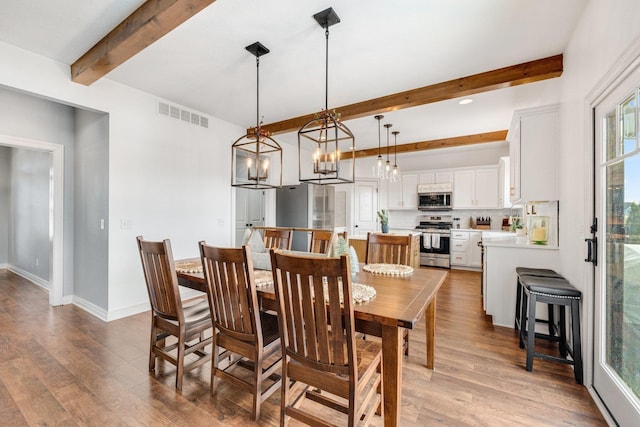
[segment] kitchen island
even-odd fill
[[[386,234],[395,235],[412,235],[410,252],[411,256],[411,261],[410,265],[415,268],[420,268],[420,237],[421,233],[419,231],[398,229],[392,229]],[[358,258],[361,262],[365,262],[367,234],[360,234],[358,235],[349,236],[349,245],[355,249]]]
[[[486,314],[491,315],[494,325],[513,328],[514,324],[516,289],[516,267],[544,268],[557,270],[559,263],[559,247],[554,245],[543,245],[529,244],[526,236],[518,237],[512,237],[483,238],[484,253],[483,276],[483,304]],[[540,314],[545,310],[539,310]]]

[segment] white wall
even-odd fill
[[[498,165],[500,157],[509,155],[508,143],[504,141],[469,146],[452,148],[444,150],[443,149],[429,150],[408,154],[399,154],[397,158],[397,164],[402,172],[422,171],[433,169],[443,169],[472,166],[489,165]],[[377,160],[376,156],[358,159],[356,163],[356,176],[360,178],[373,178],[373,167]]]
[[[584,291],[585,275],[590,272],[585,267],[586,246],[583,239],[589,236],[589,228],[592,218],[588,211],[592,194],[590,186],[592,180],[590,167],[592,144],[587,132],[591,124],[590,117],[587,112],[589,94],[615,62],[640,34],[637,18],[640,14],[640,3],[636,0],[590,0],[581,18],[564,55],[564,66],[560,123],[561,131],[560,158],[560,243],[560,270],[573,283]]]
[[[108,318],[116,318],[140,310],[149,304],[135,243],[135,236],[141,234],[150,239],[171,238],[176,258],[197,256],[197,241],[204,239],[213,244],[230,245],[232,238],[232,205],[230,181],[230,149],[232,142],[246,131],[242,128],[211,117],[208,130],[155,113],[157,97],[113,82],[105,78],[88,87],[71,82],[68,66],[4,43],[0,43],[0,56],[4,65],[0,68],[0,84],[56,100],[109,114],[109,270]]]

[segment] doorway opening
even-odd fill
[[[50,263],[49,292],[49,304],[55,306],[63,304],[63,290],[64,278],[63,273],[64,259],[63,232],[64,166],[64,145],[5,135],[0,135],[0,145],[4,146],[42,151],[51,153],[49,200],[50,200],[49,211],[49,232],[50,238],[49,243]]]

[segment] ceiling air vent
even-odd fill
[[[179,106],[170,104],[164,101],[158,100],[157,112],[162,115],[177,119],[187,123],[206,128],[209,128],[209,118],[199,113],[190,111]]]

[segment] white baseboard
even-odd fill
[[[0,264],[0,269],[8,269],[8,264]]]
[[[150,310],[150,302],[145,302],[115,310],[109,311],[107,317],[107,321],[111,321],[127,317],[141,313]]]
[[[43,289],[49,293],[50,285],[48,281],[37,276],[31,273],[21,269],[12,265],[7,265],[7,269],[12,272],[22,277]]]
[[[72,304],[78,307],[100,319],[106,322],[108,317],[108,311],[82,298],[75,296],[71,296]]]
[[[150,310],[150,304],[148,301],[111,311],[103,309],[95,304],[75,295],[63,296],[63,305],[73,304],[100,319],[107,322],[138,314]],[[3,264],[0,268],[6,269],[26,279],[47,292],[49,292],[50,287],[48,282],[32,274],[14,266]],[[186,289],[181,292],[181,299],[187,299],[200,296],[203,293],[190,289]]]

